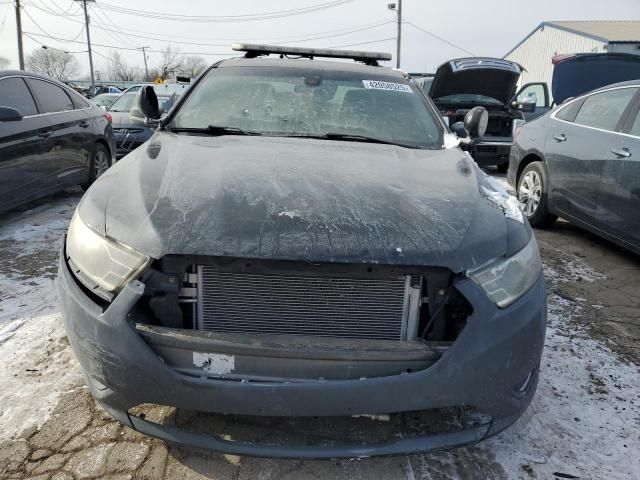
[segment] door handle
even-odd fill
[[[52,134],[53,130],[50,128],[48,129],[42,129],[38,131],[38,136],[42,138],[46,138],[50,136]]]
[[[567,139],[565,135],[563,134],[557,134],[552,137],[558,142],[565,142]]]
[[[79,125],[81,128],[85,128],[89,127],[89,123],[86,121],[84,120],[80,122]]]
[[[628,148],[622,148],[620,149],[612,149],[611,152],[615,155],[621,158],[627,158],[631,157],[631,153]]]

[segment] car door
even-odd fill
[[[601,218],[601,223],[607,226],[607,232],[619,239],[640,248],[640,88],[629,108],[616,143],[611,150],[610,157],[603,172],[603,201],[598,214]]]
[[[543,115],[550,110],[550,103],[549,90],[546,82],[532,82],[524,85],[517,93],[515,99],[519,103],[525,103],[534,100],[536,105],[536,108],[534,112],[523,112],[523,114],[526,122]]]
[[[83,180],[86,175],[90,147],[89,142],[91,124],[86,110],[76,108],[69,94],[60,86],[52,82],[30,76],[26,81],[34,95],[40,111],[47,114],[51,123],[52,132],[44,145],[44,154],[48,167],[48,184],[53,187],[58,186],[73,185]]]
[[[618,132],[623,115],[636,92],[636,88],[616,88],[598,92],[569,103],[552,114],[549,131],[545,143],[545,156],[550,179],[550,198],[554,208],[568,216],[597,227],[602,227],[601,218],[597,215],[603,195],[601,189],[602,175],[605,164],[612,156],[611,150],[617,146],[620,136]]]
[[[35,101],[23,78],[18,76],[0,78],[0,105],[17,109],[23,116],[22,120],[14,122],[0,122],[0,211],[14,206],[31,197],[38,196],[38,192],[46,175],[46,163],[43,157],[42,143],[51,132],[47,116],[39,115]]]

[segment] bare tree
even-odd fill
[[[128,65],[119,52],[114,50],[111,53],[109,57],[109,62],[107,68],[107,74],[110,80],[132,81],[139,77],[140,71],[141,70],[136,67]]]
[[[26,68],[31,71],[45,75],[63,81],[67,80],[78,72],[78,62],[74,56],[68,53],[59,50],[47,49],[36,49],[26,59]]]
[[[197,77],[206,67],[206,63],[205,58],[195,55],[185,57],[183,65],[181,70],[184,75],[193,78]]]
[[[6,69],[9,66],[10,62],[6,57],[0,56],[0,70]]]
[[[173,47],[170,45],[161,50],[161,62],[157,68],[162,79],[166,79],[172,74],[174,75],[180,71],[181,71],[184,64],[185,58],[181,53],[179,48]]]

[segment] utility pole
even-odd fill
[[[24,70],[24,58],[22,36],[21,13],[21,9],[20,0],[16,0],[15,8],[17,31],[18,50],[19,62],[19,70]]]
[[[75,0],[83,3],[86,30],[87,38],[88,50],[90,67],[91,81],[91,94],[92,96],[95,89],[95,81],[92,54],[90,37],[89,18],[87,8],[87,2],[95,2],[95,0]]]
[[[149,79],[148,69],[147,62],[147,58],[145,49],[150,48],[149,46],[144,46],[146,47],[139,47],[138,49],[142,50],[143,54],[145,69],[145,81],[148,81]]]
[[[397,3],[390,3],[387,5],[389,10],[395,11],[397,15],[397,26],[396,49],[396,68],[400,69],[401,59],[401,50],[402,10],[402,0],[397,0]]]
[[[396,64],[396,68],[400,69],[401,59],[401,43],[402,11],[402,0],[398,0],[397,15],[397,43]]]

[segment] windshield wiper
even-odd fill
[[[182,132],[187,133],[195,133],[206,134],[214,136],[233,135],[245,135],[258,136],[262,134],[260,132],[246,131],[236,127],[225,126],[209,125],[208,127],[204,128],[176,127],[167,128],[168,131],[178,133]]]
[[[361,142],[383,144],[394,145],[414,149],[419,148],[418,146],[401,143],[369,136],[354,134],[350,134],[336,133],[330,132],[325,134],[311,137],[314,138],[330,140],[346,141]]]

